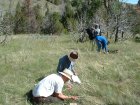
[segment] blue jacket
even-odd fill
[[[70,67],[71,63],[70,59],[69,61],[68,55],[67,55],[63,56],[63,57],[59,59],[59,62],[57,68],[57,72],[63,72],[63,71],[66,67],[68,69]],[[73,69],[73,68],[72,67],[72,69]]]
[[[96,41],[98,41],[105,45],[107,45],[108,41],[106,37],[104,36],[97,36],[95,37]]]
[[[108,52],[108,48],[107,47],[108,41],[106,37],[104,36],[96,36],[95,38],[97,46],[98,46],[98,50],[99,52],[101,48],[107,52]]]

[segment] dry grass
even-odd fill
[[[0,95],[0,105],[29,105],[24,95],[31,89],[33,88],[35,83],[37,83],[39,79],[43,77],[52,73],[56,73],[56,69],[59,58],[63,55],[74,49],[78,50],[80,57],[76,65],[76,70],[78,74],[81,79],[82,83],[80,86],[75,84],[73,87],[72,91],[66,91],[63,93],[70,95],[78,95],[80,99],[76,102],[68,102],[70,101],[63,102],[67,105],[71,103],[77,103],[77,105],[140,105],[140,75],[139,77],[140,71],[140,53],[139,44],[132,41],[128,41],[120,42],[116,44],[112,44],[108,47],[111,49],[119,49],[119,53],[115,54],[110,54],[106,55],[101,53],[101,54],[97,53],[95,49],[91,52],[91,46],[89,42],[81,43],[75,43],[71,36],[66,35],[60,36],[51,36],[29,35],[31,36],[24,35],[19,36],[11,36],[5,46],[0,45],[0,85],[1,83],[0,90],[1,90]],[[59,105],[57,104],[51,104],[54,105]]]

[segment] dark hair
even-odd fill
[[[78,59],[78,52],[77,51],[73,51],[70,53],[70,57],[74,59]]]

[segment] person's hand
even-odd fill
[[[72,101],[73,100],[77,100],[79,98],[76,96],[71,96]]]

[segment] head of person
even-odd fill
[[[71,62],[75,62],[78,58],[78,52],[76,51],[71,51],[69,55],[68,54],[69,59]]]
[[[63,72],[59,72],[59,73],[62,77],[62,78],[64,81],[64,83],[70,80],[70,81],[74,81],[72,80],[73,72],[72,71],[68,69],[64,69],[64,71]]]
[[[99,28],[99,24],[96,24],[95,27],[95,29]]]

